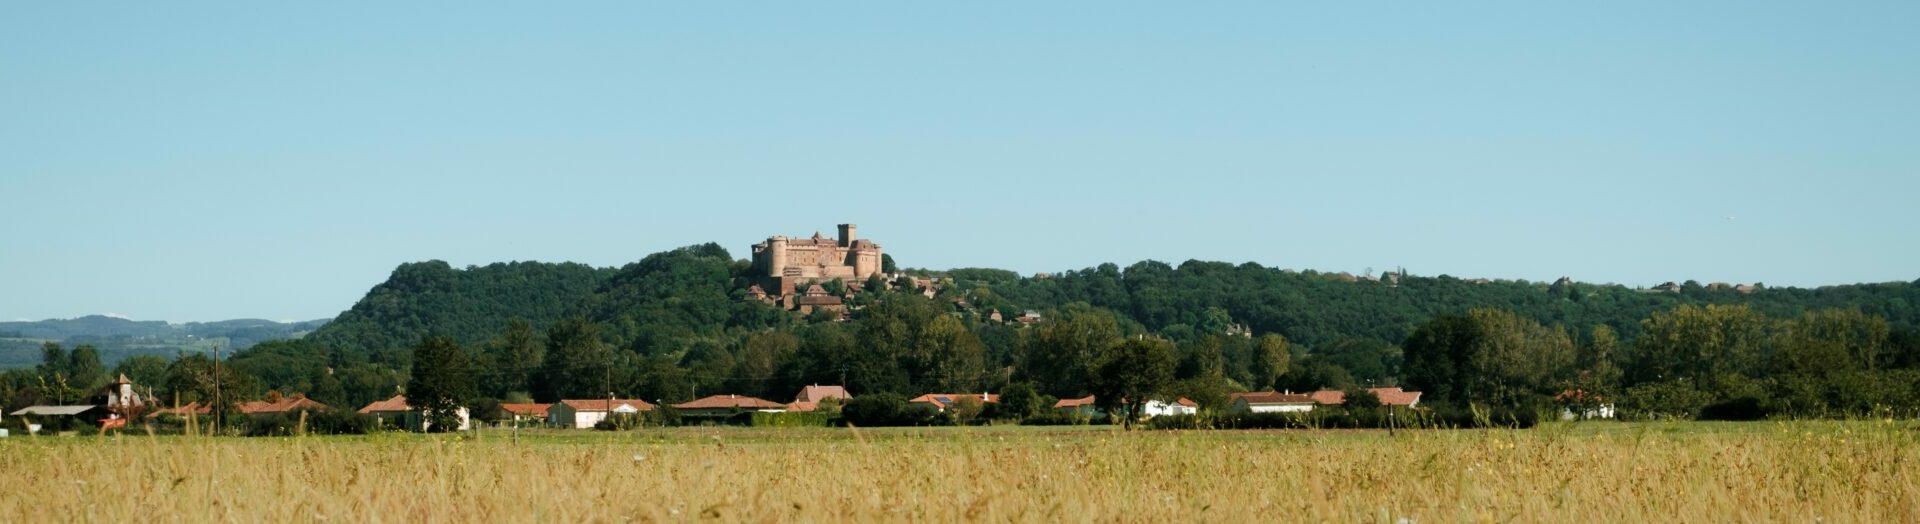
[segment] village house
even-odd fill
[[[1405,391],[1397,386],[1389,388],[1372,388],[1366,389],[1378,398],[1382,406],[1412,408],[1417,406],[1422,393]],[[1322,405],[1344,405],[1346,398],[1346,392],[1337,390],[1322,390],[1311,393],[1309,397],[1316,403]]]
[[[270,393],[269,399],[261,401],[252,401],[241,403],[236,407],[242,414],[251,415],[282,414],[300,410],[319,411],[327,410],[328,406],[308,398],[301,394],[283,397],[276,393]]]
[[[753,397],[729,394],[721,394],[707,397],[684,403],[671,405],[682,417],[695,418],[723,419],[749,412],[759,412],[778,413],[787,411],[786,405]]]
[[[846,309],[842,299],[829,293],[820,285],[811,285],[806,290],[795,302],[793,310],[804,315],[819,310],[842,312]]]
[[[1000,402],[1000,396],[996,394],[982,393],[978,394],[968,393],[959,394],[945,393],[931,393],[910,399],[909,404],[913,406],[930,409],[936,412],[944,412],[961,399],[971,397],[984,404]]]
[[[1185,397],[1180,397],[1172,402],[1157,400],[1148,401],[1142,408],[1142,417],[1149,418],[1165,415],[1190,415],[1197,414],[1199,409],[1197,403]],[[1088,417],[1105,417],[1105,412],[1097,407],[1095,396],[1090,395],[1086,397],[1075,399],[1061,399],[1052,407],[1058,412],[1075,414]]]
[[[507,419],[503,422],[510,422],[515,425],[525,422],[535,422],[544,424],[549,422],[549,409],[554,404],[532,403],[503,403],[499,405]]]
[[[818,410],[821,403],[830,400],[842,404],[853,399],[843,386],[827,386],[811,385],[803,388],[796,396],[794,401],[786,406],[789,412],[810,412]]]
[[[623,414],[634,415],[655,410],[655,405],[642,400],[630,399],[626,400],[589,399],[585,400],[563,400],[551,405],[547,409],[549,423],[556,427],[589,429],[614,414]]]
[[[432,427],[431,421],[425,419],[423,412],[409,405],[404,395],[397,395],[389,399],[373,402],[357,411],[375,416],[382,426],[389,426],[414,431],[429,431]],[[456,412],[460,421],[458,431],[466,431],[471,429],[470,411],[463,406]]]
[[[1230,395],[1231,403],[1230,411],[1242,413],[1299,413],[1310,412],[1316,404],[1313,398],[1307,395],[1266,391],[1257,392],[1234,393]]]

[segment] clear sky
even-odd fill
[[[1885,2],[1296,3],[1292,2],[734,2],[180,3],[6,2],[0,15],[0,321],[112,313],[145,320],[318,319],[343,311],[401,262],[442,258],[457,266],[515,260],[574,261],[610,267],[685,244],[718,241],[740,258],[769,234],[807,235],[853,221],[905,266],[1060,271],[1108,262],[1215,260],[1353,273],[1405,266],[1412,274],[1650,284],[1688,279],[1804,286],[1920,278],[1920,28],[1920,1]]]

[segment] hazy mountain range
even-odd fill
[[[171,323],[163,321],[140,321],[104,315],[91,315],[70,319],[0,322],[0,368],[31,366],[40,363],[40,345],[46,342],[58,342],[69,348],[88,343],[99,349],[104,363],[110,366],[129,356],[150,354],[172,356],[180,352],[210,351],[217,347],[224,351],[244,349],[263,341],[301,337],[332,320],[324,319],[288,323],[259,319],[240,319],[206,322]]]

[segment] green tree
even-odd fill
[[[1133,422],[1141,416],[1147,401],[1164,400],[1168,389],[1174,383],[1174,370],[1178,363],[1173,344],[1160,339],[1134,338],[1110,347],[1098,367],[1092,381],[1092,390],[1096,397],[1096,404],[1112,418],[1117,418],[1123,426],[1130,429]]]
[[[489,360],[493,363],[485,394],[498,398],[512,392],[529,392],[544,363],[546,350],[532,324],[524,319],[514,318],[509,320],[506,329],[488,347]]]
[[[53,342],[44,342],[42,346],[42,362],[37,368],[38,374],[44,378],[51,378],[57,375],[63,379],[71,376],[70,368],[71,362],[67,353],[60,344]]]
[[[1000,398],[1000,413],[1013,419],[1025,419],[1039,414],[1051,406],[1043,404],[1043,398],[1031,384],[1020,382],[1008,385],[1002,392]]]
[[[164,357],[153,355],[136,355],[121,360],[114,368],[115,375],[124,374],[137,385],[150,388],[157,386],[165,381],[170,361]],[[141,390],[142,395],[146,395],[146,390]]]
[[[1101,357],[1121,340],[1122,333],[1117,317],[1110,311],[1082,303],[1069,305],[1047,321],[1042,323],[1028,353],[1026,374],[1033,383],[1041,385],[1047,393],[1057,396],[1076,396],[1089,389],[1089,377],[1094,376]]]
[[[1277,334],[1265,334],[1260,337],[1254,346],[1253,361],[1251,368],[1253,383],[1248,386],[1255,390],[1264,390],[1274,387],[1276,381],[1287,372],[1291,365],[1291,349],[1288,341],[1284,336]]]
[[[1626,382],[1631,385],[1677,379],[1690,380],[1694,388],[1707,393],[1715,400],[1739,396],[1742,378],[1758,376],[1771,349],[1772,320],[1746,305],[1733,306],[1709,305],[1703,308],[1683,305],[1668,311],[1654,313],[1641,323],[1643,332],[1636,340],[1626,368]]]
[[[460,427],[460,410],[478,394],[475,378],[465,351],[450,337],[428,336],[415,346],[412,356],[413,364],[407,386],[407,400],[409,405],[421,411],[429,424],[428,430],[435,432],[457,431]]]
[[[572,317],[557,322],[547,330],[547,351],[540,374],[539,387],[535,388],[535,398],[545,402],[555,402],[562,399],[603,398],[609,394],[606,385],[613,357],[612,352],[600,338],[599,326],[580,317]]]

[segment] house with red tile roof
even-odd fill
[[[309,399],[302,394],[297,393],[291,396],[281,397],[277,395],[270,395],[269,399],[261,401],[252,401],[239,404],[237,408],[241,413],[249,415],[282,414],[300,410],[323,411],[329,409],[327,405]]]
[[[432,426],[431,421],[427,420],[422,411],[408,405],[405,395],[396,395],[388,399],[374,402],[358,410],[359,413],[374,415],[382,426],[390,426],[410,431],[428,431]],[[460,422],[458,431],[466,431],[472,428],[469,410],[463,406],[457,412]]]
[[[1313,398],[1308,395],[1267,391],[1263,392],[1247,392],[1230,394],[1231,411],[1245,413],[1297,413],[1310,412],[1316,404]]]
[[[749,412],[764,412],[777,413],[787,411],[787,405],[753,397],[729,394],[721,394],[707,397],[684,403],[670,405],[683,417],[704,418],[727,418]]]
[[[619,414],[636,415],[640,413],[654,411],[657,406],[644,400],[630,399],[625,400],[613,399],[585,399],[581,400],[562,400],[546,409],[549,423],[557,427],[570,428],[593,428],[596,424],[612,415]]]
[[[148,414],[148,417],[156,417],[164,415],[169,415],[183,417],[193,416],[200,417],[209,416],[212,412],[211,406],[195,401],[185,405],[169,408],[165,408],[154,410]]]
[[[1411,408],[1416,407],[1422,394],[1421,392],[1410,392],[1398,387],[1390,388],[1368,388],[1367,390],[1375,395],[1380,401],[1382,406],[1387,406]],[[1345,404],[1346,392],[1337,390],[1322,390],[1313,392],[1309,395],[1315,403],[1322,405],[1341,405]]]
[[[1000,402],[1000,396],[996,394],[984,393],[929,393],[909,400],[909,405],[930,409],[936,412],[943,412],[962,398],[971,397],[983,404]]]
[[[533,403],[503,403],[498,405],[511,421],[517,423],[524,421],[530,421],[545,424],[548,420],[548,411],[553,404]]]

